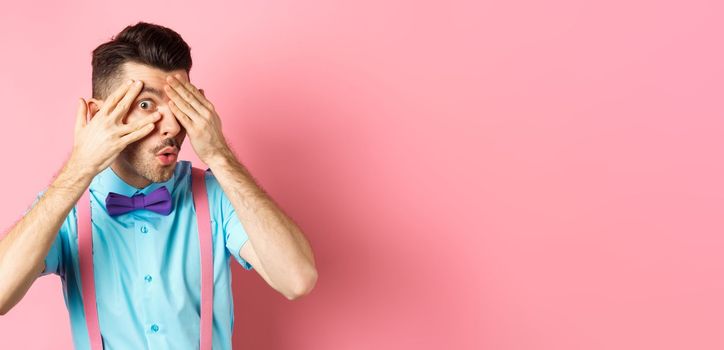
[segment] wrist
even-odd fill
[[[92,167],[82,163],[78,161],[72,156],[65,164],[62,169],[57,178],[65,181],[71,183],[77,183],[82,184],[89,185],[93,178],[100,172]]]
[[[50,185],[50,188],[64,193],[71,196],[81,193],[88,188],[94,176],[90,172],[79,169],[72,164],[74,163],[67,163]]]
[[[225,167],[231,165],[235,158],[234,154],[227,148],[215,153],[204,161],[213,172],[213,168]]]

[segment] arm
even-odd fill
[[[84,191],[88,188],[95,175],[109,166],[128,145],[141,139],[154,130],[154,123],[162,116],[157,112],[130,123],[122,122],[132,104],[144,84],[140,81],[119,83],[114,92],[103,101],[100,109],[92,113],[88,121],[88,105],[84,99],[79,98],[74,133],[74,145],[70,158],[49,188],[31,210],[23,216],[0,242],[0,316],[8,312],[25,294],[39,274],[45,269],[44,261],[63,222]]]
[[[208,165],[234,208],[239,220],[243,225],[249,237],[248,242],[240,249],[240,255],[249,261],[272,287],[291,300],[308,293],[317,281],[317,274],[311,249],[300,229],[293,222],[254,181],[249,173],[233,154],[223,136],[220,118],[213,105],[205,96],[203,92],[188,81],[188,77],[177,74],[167,76],[164,89],[170,98],[169,105],[171,111],[187,132],[194,150],[201,160]]]
[[[10,230],[6,236],[0,240],[0,316],[5,314],[20,301],[35,280],[44,269],[44,260],[63,222],[84,191],[89,185],[93,177],[91,173],[75,168],[71,162],[67,162],[59,174],[33,208],[26,213]]]
[[[291,300],[309,293],[316,282],[317,273],[311,248],[301,231],[293,222],[254,181],[250,174],[228,149],[209,163],[209,166],[224,192],[231,202],[240,221],[244,225],[250,240],[240,249],[240,255],[252,265],[268,284]]]

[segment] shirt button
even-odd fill
[[[147,233],[148,231],[148,230],[146,226],[142,226],[140,230],[143,233]]]
[[[152,277],[150,275],[146,275],[144,278],[146,282],[150,282],[152,281]]]
[[[158,332],[159,328],[160,327],[155,324],[154,323],[151,327],[151,331],[155,333],[156,332]]]

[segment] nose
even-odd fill
[[[167,138],[175,137],[183,128],[178,121],[171,111],[167,106],[163,106],[158,108],[161,115],[161,119],[157,123],[157,127],[164,139]]]

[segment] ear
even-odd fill
[[[88,107],[88,111],[90,115],[90,119],[89,120],[93,118],[98,111],[100,110],[103,105],[104,101],[102,100],[97,99],[93,98],[88,98],[87,101]]]

